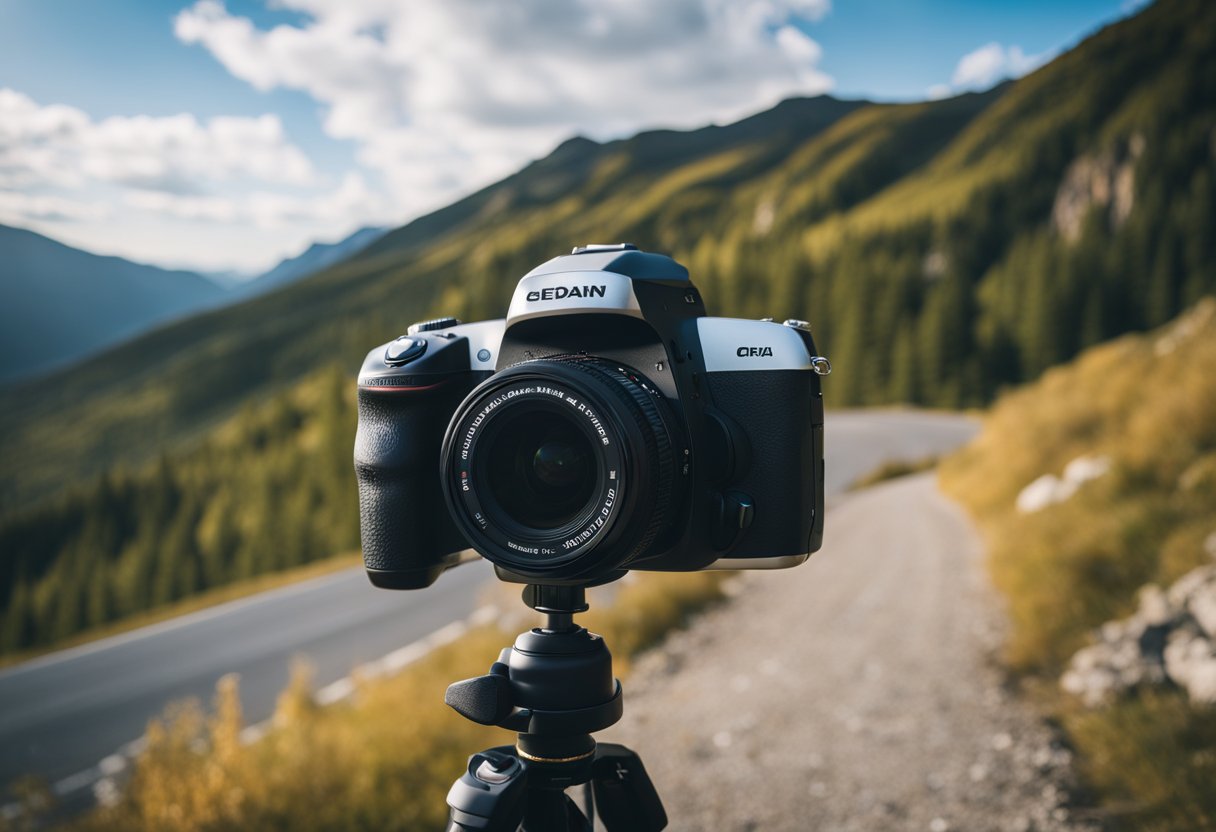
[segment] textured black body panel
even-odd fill
[[[418,588],[432,584],[445,567],[445,559],[468,546],[451,521],[442,493],[439,472],[440,446],[450,418],[465,395],[490,373],[468,372],[452,374],[437,387],[401,391],[359,390],[359,422],[355,446],[355,467],[359,483],[362,547],[365,565],[374,584],[393,588]]]
[[[730,554],[730,558],[775,557],[803,554],[818,548],[818,541],[812,539],[817,527],[822,534],[823,465],[822,448],[822,404],[817,376],[808,371],[708,372],[706,381],[715,406],[745,428],[750,441],[750,465],[734,477],[731,487],[753,498],[754,520]]]

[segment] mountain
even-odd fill
[[[552,209],[568,214],[577,203],[559,195],[579,193],[578,201],[604,199],[600,213],[627,212],[615,206],[622,202],[654,212],[667,204],[654,184],[672,181],[676,189],[699,186],[701,167],[724,185],[778,165],[795,146],[866,105],[825,98],[791,101],[736,124],[687,132],[657,131],[602,145],[585,139],[573,139],[511,177],[388,234],[353,257],[281,289],[150,332],[91,360],[88,373],[64,373],[51,384],[27,385],[0,393],[0,455],[6,476],[0,479],[0,510],[28,504],[81,477],[91,478],[116,463],[137,464],[184,439],[195,439],[246,402],[256,401],[330,363],[353,368],[376,338],[390,339],[411,323],[452,302],[467,316],[502,315],[511,285],[528,268],[577,240],[617,236],[611,226],[597,222],[576,229],[546,228]],[[453,291],[494,283],[480,311],[466,308]],[[505,263],[501,241],[528,227],[528,249]],[[937,106],[944,111],[967,110],[954,102]],[[550,233],[549,239],[530,240],[539,232]]]
[[[249,296],[262,293],[287,284],[334,264],[362,250],[384,235],[389,230],[382,228],[364,228],[335,243],[314,243],[299,255],[284,260],[270,270],[234,288],[243,295]]]
[[[166,270],[114,257],[96,255],[70,247],[32,231],[0,225],[0,271],[0,383],[37,375],[56,365],[94,353],[148,327],[221,302],[225,294],[220,287],[191,272]]]
[[[39,383],[0,390],[0,551],[19,553],[0,561],[0,602],[19,585],[31,600],[23,631],[46,636],[253,572],[280,568],[313,539],[343,545],[322,505],[338,500],[350,515],[349,392],[332,379],[352,375],[369,347],[401,333],[411,321],[443,313],[471,320],[501,316],[520,274],[582,241],[626,240],[674,255],[688,265],[714,315],[799,317],[815,323],[818,344],[837,369],[824,388],[830,406],[906,401],[939,406],[979,405],[1110,336],[1160,325],[1216,287],[1216,4],[1195,0],[1159,0],[1133,17],[1107,27],[1030,75],[987,92],[925,103],[880,104],[823,97],[788,101],[737,123],[688,131],[654,131],[606,144],[575,137],[507,179],[381,237],[351,257],[274,291],[152,331]],[[122,604],[114,608],[106,580],[122,583]],[[98,592],[96,620],[81,593]],[[323,442],[348,443],[326,456]]]
[[[257,275],[235,269],[226,269],[218,271],[200,271],[199,274],[222,288],[226,290],[232,290],[241,286],[254,279]]]
[[[31,231],[0,225],[0,261],[4,262],[0,294],[0,384],[31,379],[69,361],[98,352],[173,319],[270,291],[334,264],[362,250],[385,234],[386,229],[364,228],[335,243],[315,243],[298,256],[286,259],[265,273],[250,279],[232,272],[209,274],[168,270],[76,249]]]

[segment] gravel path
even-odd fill
[[[674,830],[1063,830],[1095,828],[1072,816],[1067,804],[1071,781],[1070,756],[1031,708],[1006,689],[993,655],[1002,638],[1003,615],[981,572],[979,540],[962,511],[938,494],[931,474],[897,480],[838,500],[830,507],[825,547],[807,565],[781,572],[740,574],[733,598],[640,660],[626,684],[625,719],[602,739],[626,743],[641,753],[665,803]]]

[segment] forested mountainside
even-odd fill
[[[108,602],[85,603],[89,585],[62,557],[106,558],[113,576],[186,592],[236,573],[238,558],[253,557],[255,571],[278,567],[283,553],[256,547],[284,523],[336,546],[308,512],[339,473],[301,463],[323,441],[350,441],[309,427],[315,416],[303,411],[273,435],[247,429],[302,390],[327,388],[318,369],[336,366],[350,376],[369,346],[399,334],[411,320],[440,313],[475,319],[502,315],[516,279],[532,266],[581,242],[623,240],[671,253],[688,264],[715,315],[805,317],[837,369],[825,389],[830,405],[902,401],[949,406],[983,404],[1001,387],[1031,379],[1091,343],[1163,322],[1216,286],[1216,5],[1196,0],[1160,0],[1134,17],[1108,27],[1029,76],[986,93],[915,104],[876,104],[820,98],[790,101],[736,124],[687,132],[659,131],[605,144],[575,138],[505,181],[384,236],[354,258],[277,292],[152,333],[35,386],[13,389],[0,397],[0,458],[4,467],[1,600],[23,587],[30,606],[20,619],[26,645],[96,621],[85,609],[120,610],[158,603],[165,595],[112,586]],[[144,484],[170,471],[185,497],[155,523],[136,511],[99,547],[85,525],[113,495],[119,476]],[[219,501],[240,502],[254,481],[267,483],[274,513],[249,512],[223,535],[207,535]],[[204,557],[222,565],[186,582],[156,575]],[[212,467],[204,453],[218,430],[236,445]],[[138,502],[150,490],[132,486],[124,498]],[[74,589],[38,589],[63,579]]]

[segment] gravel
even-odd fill
[[[1069,806],[1074,787],[1070,754],[1038,714],[1007,687],[996,658],[1005,625],[999,602],[982,575],[978,537],[960,510],[938,494],[931,474],[900,479],[841,499],[829,508],[826,545],[808,564],[789,571],[741,573],[732,583],[733,597],[638,660],[626,684],[625,718],[601,738],[630,745],[641,754],[667,808],[672,830],[1069,830],[1098,828]]]

